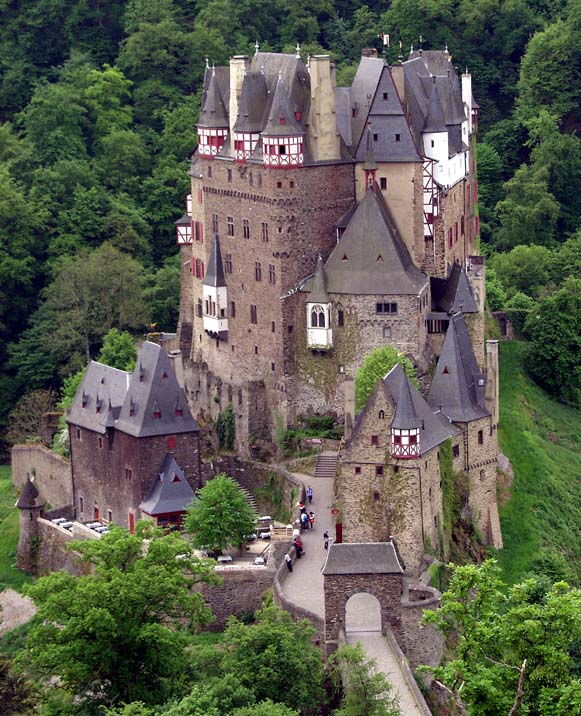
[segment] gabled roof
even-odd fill
[[[399,560],[393,542],[367,543],[334,543],[330,546],[322,572],[323,576],[336,575],[363,574],[403,574],[404,570]]]
[[[43,506],[45,503],[37,504],[36,500],[39,494],[38,490],[31,480],[29,475],[27,478],[20,495],[16,503],[16,507],[20,509],[35,509]]]
[[[117,429],[135,437],[146,437],[199,431],[199,426],[192,416],[188,406],[185,394],[178,382],[167,354],[159,345],[146,341],[142,346],[116,425]]]
[[[459,263],[454,263],[451,269],[450,274],[446,282],[446,287],[443,293],[437,300],[437,308],[442,311],[449,313],[478,313],[478,308],[473,294],[473,290],[467,275],[463,267]]]
[[[264,75],[258,71],[258,73],[252,72],[245,75],[242,86],[238,110],[238,116],[234,128],[234,132],[242,132],[257,133],[261,131],[264,123],[265,108],[267,101],[268,92]]]
[[[270,97],[272,97],[280,74],[293,112],[302,112],[304,120],[306,117],[310,94],[310,76],[301,58],[293,54],[258,52],[251,58],[250,73],[263,73],[265,78]]]
[[[419,443],[420,455],[426,454],[435,447],[449,438],[461,434],[461,429],[454,425],[447,416],[440,412],[434,412],[432,408],[426,401],[407,376],[403,367],[398,363],[378,382],[371,396],[363,409],[357,416],[352,434],[348,441],[347,447],[354,443],[367,417],[376,404],[382,392],[387,403],[394,406],[394,421],[397,415],[398,405],[403,393],[404,404],[401,409],[402,429],[404,422],[419,421],[413,427],[419,428]],[[392,422],[391,427],[399,427]],[[404,383],[408,384],[403,388]]]
[[[299,125],[295,117],[294,110],[285,89],[282,74],[280,72],[276,85],[267,121],[263,130],[263,134],[269,136],[286,136],[300,134],[304,134],[303,129]]]
[[[376,87],[373,92],[373,98],[367,117],[367,121],[374,138],[373,145],[375,160],[380,163],[385,162],[419,162],[421,159],[409,128],[403,108],[388,67],[383,65]],[[366,152],[366,132],[362,132],[355,157],[358,162],[364,161]]]
[[[126,396],[127,390],[131,376],[130,372],[120,370],[95,361],[90,361],[66,418],[68,423],[104,434],[111,420],[119,410]]]
[[[311,303],[328,303],[329,299],[326,287],[326,274],[321,255],[319,255],[317,260],[316,271],[311,286],[310,294],[308,300]]]
[[[485,406],[485,392],[486,378],[480,371],[473,350],[465,320],[462,314],[458,313],[451,317],[427,399],[432,407],[440,409],[454,422],[467,422],[490,415]]]
[[[166,454],[159,471],[152,483],[148,495],[140,505],[142,511],[152,516],[171,513],[184,512],[195,498],[194,492],[187,481],[183,472],[170,453]]]
[[[218,235],[215,235],[213,243],[209,262],[202,284],[207,286],[220,287],[226,286],[220,244]]]
[[[225,102],[221,93],[216,75],[215,68],[213,68],[210,77],[209,83],[207,88],[198,121],[198,126],[209,128],[227,128],[229,124],[228,119],[228,113]]]
[[[416,295],[426,283],[427,279],[413,263],[406,246],[399,235],[395,223],[381,194],[370,188],[357,207],[346,229],[325,265],[327,280],[327,293],[332,294],[396,295]]]

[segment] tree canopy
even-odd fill
[[[417,378],[415,370],[409,359],[392,346],[386,344],[373,350],[370,354],[365,357],[361,366],[355,375],[356,410],[359,411],[363,408],[378,382],[382,378],[398,363],[402,365],[407,375],[417,384]]]

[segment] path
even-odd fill
[[[0,634],[10,630],[27,622],[34,616],[36,609],[31,600],[12,589],[6,589],[0,593]]]
[[[325,619],[323,577],[321,572],[326,556],[323,540],[323,531],[328,530],[330,537],[335,538],[334,523],[330,510],[335,507],[333,478],[317,478],[299,473],[293,473],[294,477],[306,485],[312,485],[314,495],[311,509],[315,514],[315,529],[304,532],[302,537],[305,553],[301,559],[294,562],[293,573],[288,575],[281,585],[285,597],[293,603]],[[400,702],[402,716],[423,716],[419,707],[401,669],[398,657],[394,654],[388,641],[379,631],[354,630],[347,633],[347,643],[353,644],[360,640],[367,655],[376,660],[378,669],[384,673],[391,684]]]

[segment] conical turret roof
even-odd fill
[[[207,286],[220,287],[226,286],[219,239],[218,235],[216,235],[214,241],[208,266],[202,284]]]
[[[309,303],[328,303],[329,299],[326,286],[326,274],[321,254],[318,258],[314,277],[309,298]]]
[[[264,129],[263,134],[271,136],[288,136],[292,135],[303,134],[303,131],[296,120],[293,108],[288,97],[281,74],[279,74],[267,121]]]
[[[436,85],[435,77],[433,77],[432,87],[423,131],[433,133],[446,132],[447,130],[444,114]]]
[[[415,410],[412,397],[410,385],[410,380],[402,367],[403,375],[401,378],[401,383],[394,416],[391,425],[392,428],[401,429],[412,429],[419,428],[421,424],[421,420]]]
[[[257,133],[261,131],[264,119],[264,111],[267,98],[267,87],[265,78],[262,73],[247,73],[243,80],[239,103],[238,114],[234,128],[234,132],[242,132]]]
[[[225,106],[217,81],[214,69],[211,76],[204,103],[199,115],[198,126],[206,128],[227,128],[229,124]]]
[[[16,505],[20,509],[35,509],[43,506],[44,503],[40,504],[37,504],[36,500],[39,494],[38,490],[32,482],[29,476],[28,476]]]

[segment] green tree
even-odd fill
[[[196,547],[210,549],[216,551],[222,551],[231,545],[242,545],[247,537],[255,531],[256,517],[237,483],[225,474],[220,474],[205,484],[198,494],[199,499],[193,502],[188,509],[185,525],[187,531],[193,534],[193,543]]]
[[[160,330],[175,331],[178,322],[179,314],[180,290],[180,254],[175,254],[164,261],[163,265],[153,274],[149,276],[149,284],[146,290],[147,299],[151,310],[151,321]]]
[[[190,545],[176,534],[160,536],[143,523],[139,523],[139,528],[135,536],[121,528],[114,528],[100,540],[75,542],[71,545],[93,569],[90,575],[78,577],[60,571],[41,578],[28,591],[39,610],[30,631],[24,659],[36,673],[48,676],[59,676],[64,687],[84,701],[111,704],[141,700],[147,703],[162,703],[172,694],[185,663],[186,631],[209,622],[211,615],[200,594],[191,590],[198,582],[213,583],[215,579],[211,564],[193,557]],[[143,551],[142,534],[148,535],[147,552]]]
[[[564,582],[555,583],[546,593],[540,595],[536,581],[530,580],[506,590],[500,579],[500,571],[493,559],[479,565],[451,566],[453,571],[447,591],[442,595],[442,608],[426,612],[424,619],[451,638],[452,657],[447,663],[431,671],[449,690],[457,702],[468,708],[467,714],[504,714],[521,712],[537,716],[546,716],[569,712],[563,706],[574,701],[579,695],[578,676],[575,672],[574,653],[581,637],[581,590],[571,588]]]
[[[383,673],[378,671],[376,660],[367,657],[361,644],[359,642],[354,646],[343,644],[330,658],[331,676],[337,688],[342,690],[342,699],[340,708],[334,711],[334,716],[401,716],[397,698],[392,693],[392,687]]]
[[[491,258],[490,264],[494,271],[496,276],[511,296],[518,292],[522,292],[533,298],[538,298],[550,283],[557,269],[556,254],[544,246],[529,245],[519,245],[507,253],[497,254]]]
[[[299,716],[299,711],[290,708],[284,704],[280,703],[276,703],[270,700],[266,700],[257,704],[240,708],[232,712],[231,716]]]
[[[561,289],[539,303],[537,309],[530,314],[525,324],[525,332],[530,341],[525,356],[525,367],[534,380],[560,400],[581,407],[581,279],[569,276]]]
[[[507,300],[506,291],[502,283],[496,274],[493,267],[487,267],[485,281],[486,279],[486,304],[489,311],[498,311],[503,310]]]
[[[33,442],[41,442],[43,435],[43,414],[55,410],[56,402],[56,396],[54,391],[50,389],[46,390],[40,389],[26,393],[18,402],[9,415],[8,422],[7,439],[11,444]]]
[[[317,713],[324,696],[322,688],[323,668],[321,652],[312,644],[313,628],[306,620],[295,622],[288,613],[271,606],[257,612],[256,624],[246,625],[233,617],[225,632],[225,642],[228,646],[223,663],[223,668],[253,690],[257,701],[270,700],[283,703],[303,714]]]
[[[386,345],[374,349],[372,353],[366,356],[355,377],[356,405],[357,412],[363,408],[378,382],[382,378],[398,363],[402,365],[406,373],[417,385],[417,377],[414,368],[409,359],[392,346]]]
[[[132,371],[135,366],[137,354],[137,350],[135,340],[129,333],[113,328],[104,336],[103,345],[97,359],[102,363],[121,370]]]
[[[512,324],[517,337],[522,337],[523,333],[524,325],[528,317],[536,309],[536,303],[531,297],[521,292],[518,292],[512,296],[505,306],[506,313]]]

